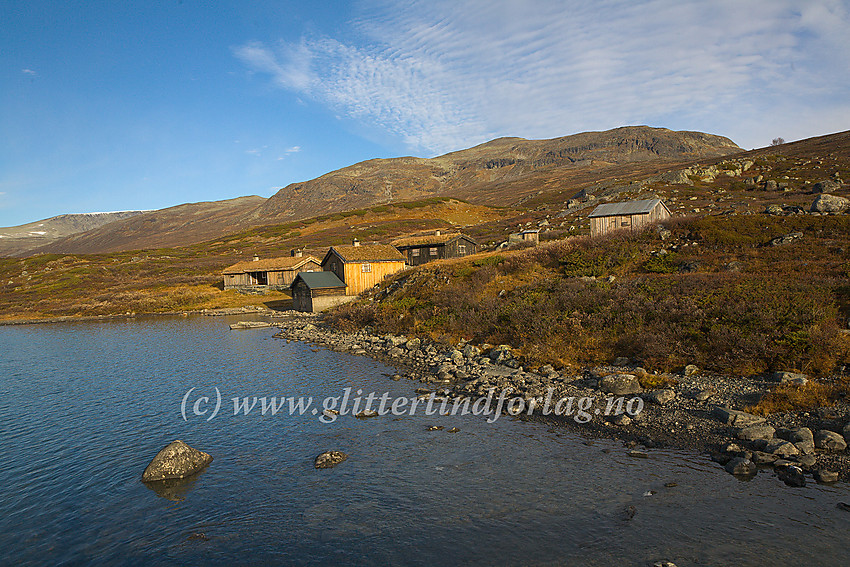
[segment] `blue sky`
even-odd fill
[[[845,35],[850,26],[850,2],[837,0],[600,1],[432,0],[425,2],[216,2],[51,2],[4,0],[0,12],[0,226],[15,225],[66,212],[147,209],[254,194],[269,196],[279,188],[365,159],[409,155],[429,157],[502,136],[549,138],[632,123],[724,134],[746,149],[768,145],[776,135],[792,140],[850,129],[850,54]]]

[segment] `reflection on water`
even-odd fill
[[[231,332],[222,318],[177,318],[0,328],[0,484],[0,545],[4,564],[270,564],[324,565],[331,562],[352,565],[641,565],[667,559],[679,565],[769,565],[806,558],[807,565],[844,565],[847,555],[842,536],[850,519],[835,503],[850,500],[847,485],[789,488],[765,471],[749,482],[740,482],[701,455],[675,451],[653,450],[649,459],[631,459],[617,442],[584,440],[560,429],[502,419],[492,424],[471,416],[412,416],[359,420],[347,415],[325,425],[312,414],[233,415],[234,396],[339,396],[345,387],[410,396],[415,385],[385,378],[393,370],[371,360],[272,339],[273,329]],[[200,474],[185,480],[146,484],[138,480],[147,463],[166,443],[179,438],[216,459]],[[180,417],[180,402],[189,389],[213,397],[217,386],[223,395],[222,412],[214,419]],[[314,456],[328,449],[345,451],[350,458],[333,469],[314,470]]]

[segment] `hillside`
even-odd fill
[[[52,243],[64,237],[96,229],[110,223],[130,218],[143,213],[143,211],[123,211],[119,212],[84,213],[78,214],[65,214],[17,226],[0,228],[0,256],[22,256],[36,249]]]

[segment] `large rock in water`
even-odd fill
[[[315,458],[314,465],[317,469],[331,468],[347,459],[347,455],[345,453],[338,451],[328,451],[319,455]]]
[[[193,475],[199,472],[213,460],[212,456],[189,446],[181,440],[175,440],[160,451],[152,460],[143,473],[141,481],[150,482],[172,479],[182,479]]]

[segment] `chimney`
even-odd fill
[[[436,230],[435,232],[435,236],[441,236],[441,232],[440,230]]]
[[[253,257],[253,261],[255,262],[259,261],[259,257],[256,253]]]
[[[353,240],[353,246],[358,247],[360,246],[360,242],[359,239],[355,238]]]
[[[290,253],[292,257],[300,258],[303,257],[303,249],[292,249]]]

